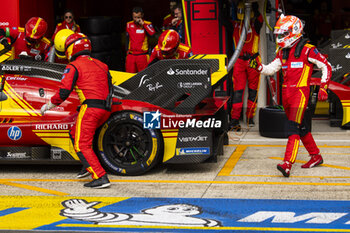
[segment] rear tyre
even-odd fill
[[[112,173],[120,175],[139,175],[148,171],[156,165],[160,160],[163,149],[163,144],[161,134],[158,130],[148,129],[143,129],[143,118],[141,114],[132,112],[123,112],[112,115],[99,131],[97,143],[98,147],[98,153],[102,164]]]

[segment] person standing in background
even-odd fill
[[[151,22],[143,20],[144,14],[142,7],[134,7],[132,11],[132,15],[133,21],[128,22],[126,26],[127,45],[128,45],[127,51],[126,62],[126,72],[132,73],[136,73],[141,71],[148,66],[149,58],[149,44],[148,40],[150,36],[152,36],[156,33],[153,27]]]
[[[239,121],[243,106],[244,91],[248,81],[248,97],[246,115],[247,121],[247,125],[251,127],[254,126],[253,118],[255,114],[260,74],[248,66],[248,60],[253,56],[258,53],[259,48],[260,30],[262,26],[263,19],[258,10],[258,4],[254,2],[253,7],[250,17],[250,26],[247,30],[246,41],[245,41],[241,52],[233,69],[233,93],[232,102],[231,119],[229,127],[239,132],[241,127]],[[245,10],[243,1],[239,1],[237,8],[237,20],[233,21],[233,25],[234,29],[233,34],[233,40],[236,48],[240,39],[242,30],[244,26],[243,19],[244,21],[244,14]]]
[[[57,25],[54,32],[52,37],[51,40],[54,41],[56,35],[60,30],[65,29],[69,29],[76,33],[77,33],[81,32],[80,27],[75,21],[74,19],[74,15],[72,10],[67,9],[64,13],[63,19],[64,18],[63,22],[57,24]]]
[[[172,26],[172,21],[174,18],[174,10],[177,5],[177,0],[170,0],[169,2],[170,14],[169,14],[163,18],[162,31],[164,31],[171,28]]]

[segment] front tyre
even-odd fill
[[[112,173],[120,175],[139,175],[146,172],[155,166],[158,162],[160,160],[163,146],[161,134],[158,130],[143,128],[143,118],[141,114],[132,112],[123,112],[112,115],[102,127],[98,135],[98,139],[97,143],[98,147],[98,153],[102,164]]]

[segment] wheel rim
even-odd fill
[[[117,125],[110,130],[109,135],[110,140],[107,144],[107,147],[110,153],[108,153],[111,158],[117,163],[126,166],[130,166],[143,161],[147,158],[150,153],[152,147],[152,143],[150,134],[145,130],[137,124],[129,123],[123,123]]]

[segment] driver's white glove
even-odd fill
[[[41,107],[41,113],[43,116],[45,112],[57,106],[56,105],[52,104],[50,100],[49,103],[45,104]]]

